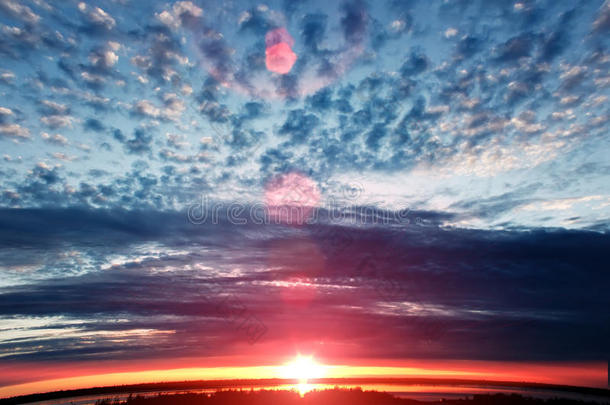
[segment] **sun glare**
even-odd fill
[[[313,356],[306,356],[298,355],[294,360],[282,367],[282,377],[285,378],[295,379],[299,380],[299,383],[307,383],[307,380],[317,378],[323,377],[325,373],[325,367],[316,362],[313,358]]]
[[[281,370],[281,374],[282,378],[293,379],[299,380],[296,388],[302,398],[305,393],[311,391],[314,385],[308,384],[308,380],[324,377],[326,370],[326,366],[321,365],[314,360],[312,356],[303,356],[299,354],[294,360],[284,365]]]

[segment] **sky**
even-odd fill
[[[0,381],[0,396],[102,382],[272,375],[273,368],[300,353],[315,356],[321,363],[349,367],[333,375],[465,375],[605,386],[610,332],[607,253],[610,248],[610,102],[610,3],[606,1],[314,1],[98,1],[0,0]]]

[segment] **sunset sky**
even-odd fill
[[[0,0],[0,396],[99,385],[193,379],[282,377],[281,368],[300,354],[313,357],[327,376],[433,376],[544,382],[605,387],[610,333],[608,253],[610,249],[610,5],[608,1],[371,0],[179,1],[110,0],[95,2],[33,0]]]

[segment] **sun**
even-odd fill
[[[302,384],[307,383],[307,380],[312,379],[321,378],[325,376],[326,367],[316,362],[312,356],[304,356],[299,354],[294,360],[284,365],[281,372],[283,378],[296,379]]]
[[[314,385],[308,384],[308,380],[320,378],[324,377],[327,367],[316,362],[312,356],[304,356],[299,354],[294,360],[281,367],[281,373],[282,378],[298,380],[298,383],[295,388],[296,388],[302,398],[307,392],[308,392],[314,389]]]

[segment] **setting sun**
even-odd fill
[[[610,164],[610,0],[230,0],[0,0],[0,404],[56,405],[610,405],[610,270]]]
[[[314,360],[312,356],[306,356],[298,355],[295,359],[282,367],[281,373],[283,378],[298,379],[300,383],[306,383],[308,379],[321,378],[325,376],[326,366],[321,365]]]

